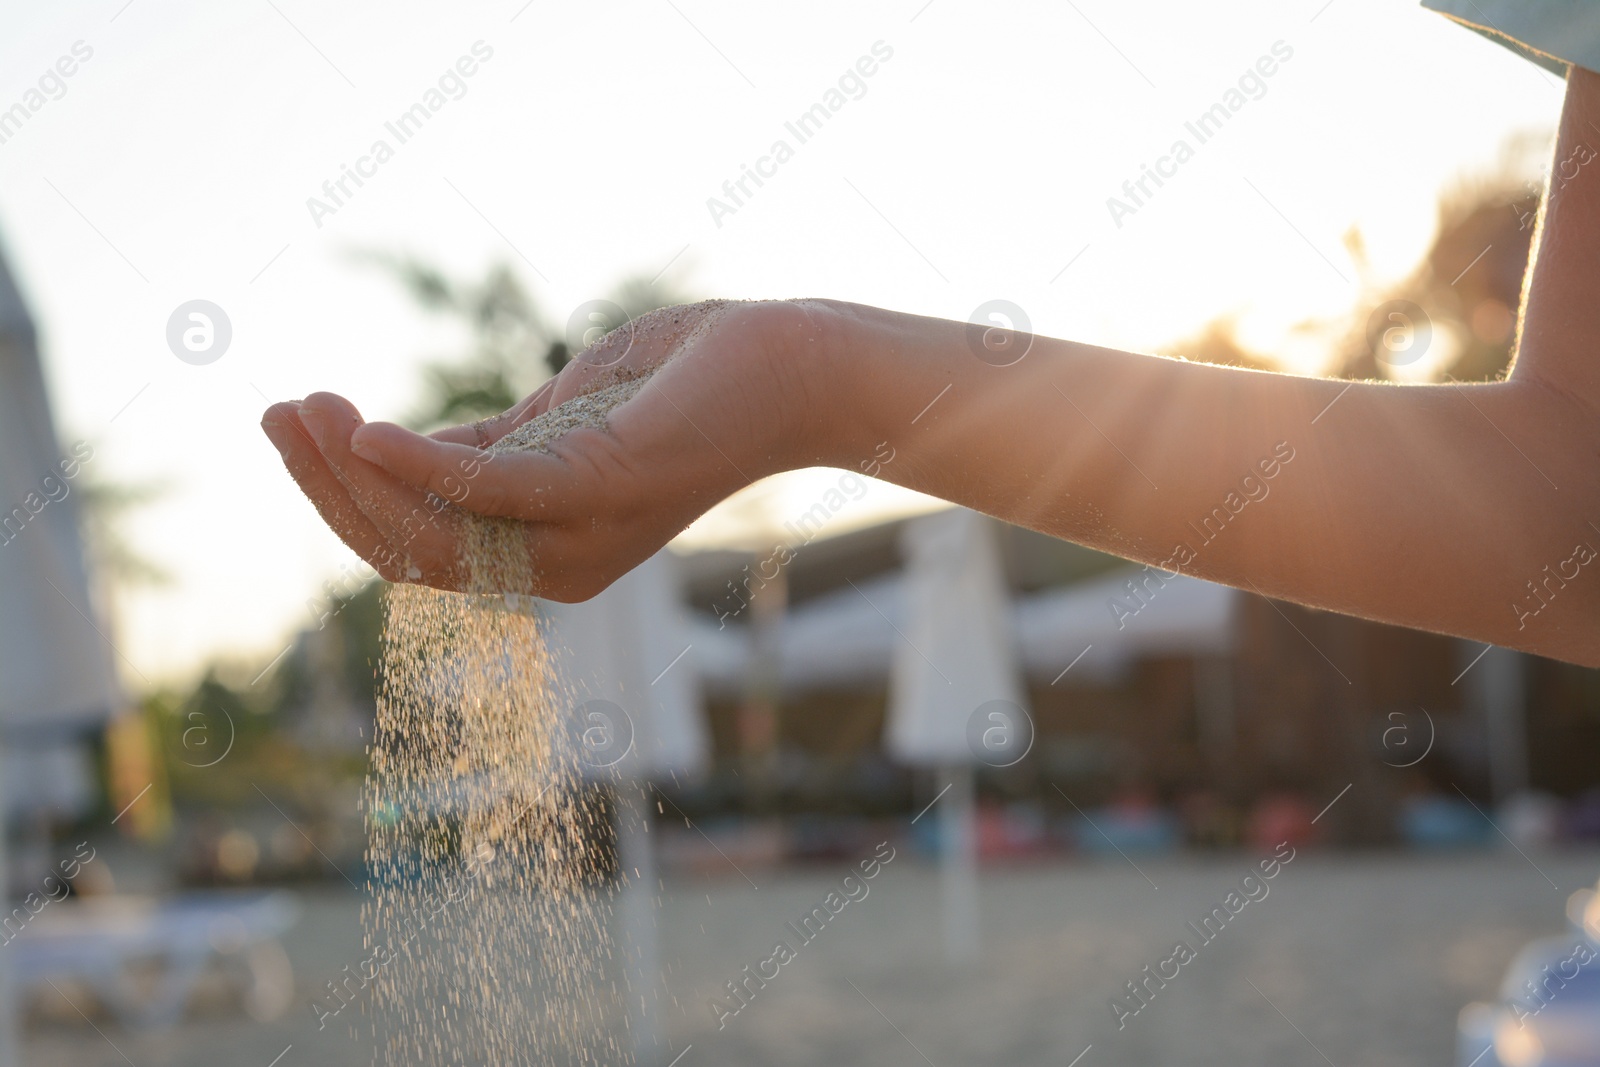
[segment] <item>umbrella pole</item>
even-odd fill
[[[18,1043],[19,990],[13,972],[13,954],[0,951],[0,1067],[20,1067]],[[10,912],[10,852],[11,840],[4,782],[0,780],[0,901],[4,901],[4,910]],[[0,739],[0,764],[4,764],[6,745]]]
[[[660,968],[655,906],[658,886],[648,804],[642,791],[648,787],[639,782],[623,781],[615,792],[618,800],[617,820],[618,854],[623,880],[621,910],[628,1018],[638,1067],[648,1067],[663,1062],[661,1054],[665,1047],[659,1019]]]
[[[967,962],[977,957],[979,942],[978,918],[977,849],[974,803],[974,774],[969,764],[947,768],[946,775],[952,783],[940,815],[941,843],[941,882],[944,918],[944,939],[947,958],[953,962]]]
[[[1497,647],[1488,651],[1474,681],[1486,719],[1489,756],[1491,798],[1495,805],[1501,804],[1528,787],[1525,672],[1525,662],[1521,653]]]

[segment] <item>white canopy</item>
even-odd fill
[[[1015,605],[1014,619],[1022,661],[1031,675],[1053,679],[1082,653],[1074,672],[1105,675],[1118,673],[1140,656],[1225,654],[1234,648],[1233,609],[1240,595],[1239,590],[1186,576],[1133,567],[1084,583],[1020,598]],[[1141,596],[1129,591],[1128,582],[1133,581]]]
[[[890,663],[887,745],[890,752],[909,763],[945,765],[970,762],[976,757],[968,741],[968,722],[981,706],[1001,700],[1026,710],[1013,639],[1010,606],[991,519],[962,507],[910,519],[902,529],[902,548],[906,560],[903,593],[904,609]]]
[[[1018,660],[1026,676],[1049,683],[1073,662],[1073,678],[1115,676],[1141,656],[1226,654],[1234,646],[1233,610],[1241,594],[1234,589],[1182,575],[1169,576],[1133,566],[1084,582],[1011,598],[1008,610]],[[882,684],[888,676],[901,629],[909,626],[904,572],[893,572],[810,599],[786,615],[780,638],[780,680],[785,692]],[[694,625],[695,654],[707,653],[701,660],[704,682],[720,692],[738,693],[748,661],[748,639],[742,628],[697,621]],[[1126,589],[1130,579],[1139,583],[1143,602]]]
[[[541,603],[556,674],[576,716],[578,732],[588,731],[583,760],[591,772],[657,778],[676,773],[694,773],[706,765],[709,744],[701,711],[696,640],[683,600],[677,558],[664,548],[591,600],[577,604]]]
[[[899,573],[842,587],[793,610],[785,617],[781,631],[779,677],[785,691],[871,684],[887,677],[898,639],[895,627],[905,628],[905,582]]]
[[[0,725],[12,739],[59,737],[108,719],[119,703],[110,648],[97,629],[78,526],[78,481],[67,476],[60,463],[75,458],[60,449],[45,389],[33,326],[4,260],[0,256],[0,524],[0,651]],[[81,479],[81,467],[68,467]]]

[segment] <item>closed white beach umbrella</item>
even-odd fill
[[[616,775],[657,780],[679,774],[694,774],[706,766],[708,741],[694,652],[695,630],[684,602],[678,559],[664,548],[592,599],[578,604],[543,603],[541,608],[559,692],[577,718],[574,725],[584,743],[578,757],[585,772],[609,780]],[[607,722],[608,704],[624,712],[626,719]]]
[[[1031,746],[1033,731],[1025,702],[1011,626],[1012,610],[1002,571],[993,520],[967,509],[957,508],[909,520],[901,533],[905,567],[899,637],[892,655],[889,694],[888,742],[891,753],[906,763],[939,767],[942,842],[941,853],[946,953],[954,960],[971,959],[978,949],[976,850],[972,765],[977,761],[1000,767],[1019,760]]]
[[[908,520],[901,534],[906,576],[901,598],[904,615],[896,622],[903,639],[896,643],[891,661],[887,741],[891,753],[902,762],[926,766],[969,764],[978,758],[969,745],[969,723],[981,706],[1000,700],[1027,711],[1012,628],[1012,608],[1001,567],[993,520],[965,508],[955,508]]]
[[[7,778],[0,793],[0,892],[6,886],[5,795],[18,792],[42,802],[49,791],[24,791],[20,772],[29,768],[78,766],[82,793],[89,785],[80,751],[79,735],[109,718],[119,701],[109,647],[96,628],[79,528],[75,478],[82,473],[79,457],[60,448],[45,389],[34,327],[4,258],[0,254],[0,746]],[[16,1064],[16,1001],[7,958],[0,960],[0,1067]],[[52,801],[71,805],[74,798],[55,789]],[[45,758],[15,758],[27,750]]]
[[[38,355],[35,330],[5,262],[0,256],[0,726],[10,739],[64,737],[105,722],[119,702],[110,649],[96,627],[78,522],[83,459],[58,442]]]

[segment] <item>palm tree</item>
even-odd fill
[[[1404,299],[1420,308],[1430,324],[1435,344],[1446,336],[1453,349],[1452,360],[1435,374],[1437,380],[1482,381],[1502,378],[1511,360],[1516,321],[1535,219],[1542,193],[1539,185],[1517,178],[1528,170],[1526,158],[1537,145],[1534,139],[1509,142],[1500,170],[1484,179],[1463,184],[1440,199],[1438,228],[1432,244],[1410,276],[1385,291],[1374,292],[1371,304]],[[1344,378],[1394,378],[1398,376],[1379,356],[1374,330],[1364,317],[1351,322],[1351,330],[1339,348],[1334,374]],[[1358,233],[1345,242],[1359,265],[1365,264],[1363,250]]]

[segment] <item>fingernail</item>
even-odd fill
[[[323,447],[327,426],[326,415],[314,409],[302,407],[297,410],[301,422],[319,449]]]
[[[289,423],[281,413],[281,405],[274,404],[265,411],[260,424],[264,430],[281,430],[288,427]],[[296,399],[287,402],[298,407],[304,401]]]
[[[282,438],[285,427],[281,420],[273,419],[263,419],[261,425],[264,432],[274,446],[281,454],[285,454],[285,447]]]
[[[359,432],[352,437],[351,450],[354,455],[374,465],[382,465],[381,453],[371,444],[356,438],[360,437]]]

